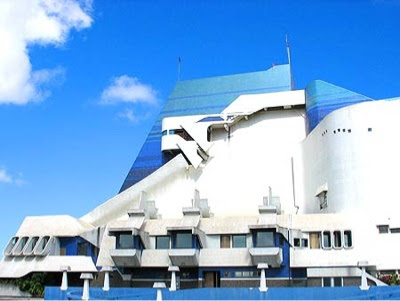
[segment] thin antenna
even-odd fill
[[[287,53],[288,61],[290,72],[291,89],[291,90],[295,90],[294,80],[293,78],[292,71],[291,60],[290,47],[287,33],[286,36],[286,43]]]
[[[177,80],[180,81],[181,71],[181,61],[182,63],[181,57],[178,57],[178,71]]]

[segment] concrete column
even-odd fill
[[[368,266],[368,262],[366,261],[362,261],[358,262],[358,265],[361,269],[361,282],[360,289],[363,290],[368,290],[369,288],[366,275],[366,267]]]
[[[268,269],[268,264],[263,263],[259,263],[257,267],[259,269],[261,269],[260,285],[259,289],[261,292],[265,292],[269,289],[268,288],[266,285],[266,277],[265,270]]]
[[[162,297],[162,289],[165,288],[166,288],[166,286],[164,282],[155,282],[153,286],[153,288],[156,288],[157,290],[157,295],[156,299],[157,301],[161,301],[163,300]]]
[[[70,266],[61,266],[60,269],[61,270],[63,274],[62,277],[62,281],[60,289],[64,291],[68,289],[68,278],[67,273],[70,269]]]
[[[103,271],[105,273],[104,278],[103,291],[108,291],[110,290],[110,286],[109,282],[110,280],[109,275],[112,270],[112,268],[110,267],[103,267],[101,271]]]
[[[171,279],[171,286],[169,290],[172,291],[176,291],[176,272],[179,272],[179,267],[177,266],[170,266],[168,269],[168,271],[172,272]]]
[[[83,292],[82,296],[82,300],[89,300],[89,283],[93,278],[93,274],[91,273],[82,273],[80,277],[80,279],[83,279],[84,281]]]

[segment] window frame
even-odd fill
[[[321,231],[321,243],[322,249],[323,249],[327,250],[332,249],[332,232],[328,230],[324,230],[326,231]],[[328,233],[329,235],[329,246],[325,246],[325,233]]]
[[[193,243],[193,234],[190,232],[176,232],[174,235],[174,248],[177,249],[192,249],[194,248]],[[184,245],[182,246],[178,246],[178,236],[182,236],[185,235],[190,236],[190,246],[188,247]]]
[[[234,234],[233,236],[232,234],[231,244],[232,248],[247,248],[247,235],[245,234]],[[237,239],[244,238],[244,246],[236,246],[235,243],[235,238]]]
[[[159,235],[161,236],[156,236],[155,239],[155,249],[160,250],[170,249],[171,247],[171,237],[168,235]],[[168,240],[168,247],[166,248],[160,248],[159,245],[158,239],[165,239],[167,238]]]
[[[338,230],[334,230],[331,235],[332,240],[331,242],[333,249],[337,249],[336,250],[344,248],[343,247],[343,236],[342,231]],[[339,240],[339,245],[336,245],[336,239],[338,236]],[[337,237],[336,237],[337,233],[338,235]]]
[[[255,247],[258,248],[267,248],[276,247],[276,243],[275,238],[276,237],[275,233],[276,233],[275,231],[267,230],[259,230],[254,232]],[[267,234],[272,236],[272,244],[270,245],[268,244],[264,245],[260,245],[260,239],[259,235],[263,235],[261,234]]]
[[[351,230],[344,230],[343,233],[343,248],[345,249],[349,249],[353,248],[354,244],[353,238],[353,234]],[[350,242],[351,242],[350,246],[345,244],[346,240],[346,233],[347,231],[350,235]]]

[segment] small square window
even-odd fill
[[[170,237],[168,236],[157,236],[156,239],[156,249],[169,249],[170,247]]]
[[[380,234],[390,233],[389,232],[389,226],[387,225],[378,225],[377,227]]]
[[[308,239],[304,239],[300,240],[302,241],[302,247],[307,248],[308,248]]]
[[[368,128],[368,132],[372,132],[372,128]]]
[[[325,287],[331,287],[331,278],[329,277],[325,277],[323,278],[322,279],[322,286]]]
[[[270,231],[258,231],[256,234],[256,247],[275,247],[274,237],[274,233]]]
[[[334,287],[342,287],[343,285],[342,277],[334,277],[333,279]]]
[[[298,238],[294,238],[294,247],[300,247],[300,239]]]
[[[235,248],[245,248],[247,247],[246,242],[246,235],[233,235],[232,238],[232,247]]]
[[[192,234],[190,233],[176,233],[176,243],[175,247],[178,248],[192,248]]]
[[[134,237],[132,234],[128,233],[121,233],[116,236],[116,248],[119,249],[134,249]]]

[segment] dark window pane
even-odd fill
[[[336,248],[340,248],[342,247],[342,243],[341,232],[339,231],[334,231],[334,247]]]
[[[331,248],[332,244],[331,243],[331,235],[329,231],[324,231],[323,234],[323,247],[326,248]]]
[[[261,232],[257,232],[256,243],[256,247],[273,247],[275,246],[274,239],[274,233],[272,232],[263,232],[259,231]]]
[[[379,233],[389,233],[389,226],[387,225],[378,225],[377,228],[378,226]]]
[[[342,278],[340,277],[334,277],[334,286],[337,287],[341,287],[342,285]]]
[[[233,235],[232,241],[233,247],[234,248],[246,248],[246,235]]]
[[[344,244],[345,248],[351,248],[352,246],[352,235],[351,231],[344,231]]]
[[[331,285],[331,278],[327,277],[324,277],[323,280],[323,287],[330,287]]]
[[[192,248],[192,234],[190,233],[177,233],[176,236],[176,243],[175,247],[178,248]]]
[[[170,237],[168,236],[159,236],[157,237],[156,238],[156,249],[169,249],[170,241]]]
[[[130,234],[119,234],[117,238],[117,249],[134,249],[134,236]]]

